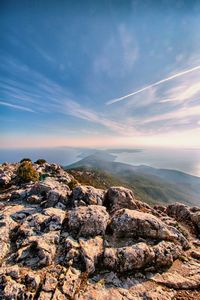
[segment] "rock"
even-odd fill
[[[64,203],[62,204],[67,204],[68,200],[69,190],[66,186],[66,188],[61,188],[53,190],[50,190],[47,195],[47,200],[46,207],[55,207],[58,203],[59,202]]]
[[[143,294],[144,298],[142,299],[155,300],[170,300],[174,299],[175,293],[175,292],[171,290],[167,291],[162,289],[164,288],[160,287],[156,287],[158,288],[155,288],[149,291],[147,291]]]
[[[39,213],[36,209],[29,210],[23,210],[16,213],[12,215],[12,217],[23,225],[16,227],[15,232],[12,233],[12,239],[16,240],[16,245],[18,249],[22,244],[26,243],[26,239],[31,236],[34,235],[41,235],[41,233],[52,231],[60,230],[62,225],[62,223],[65,217],[65,212],[59,209],[55,208],[48,208]]]
[[[51,300],[52,299],[52,295],[54,295],[50,292],[41,291],[37,299],[40,300]]]
[[[182,250],[180,246],[170,242],[163,241],[161,242],[155,246],[153,248],[155,255],[155,263],[156,267],[160,268],[163,267],[167,267],[171,266],[174,260],[175,260],[182,255]]]
[[[132,246],[125,247],[119,248],[106,248],[104,254],[104,265],[108,268],[120,272],[124,272],[133,270],[142,269],[149,266],[152,266],[157,268],[169,266],[172,264],[175,259],[177,259],[181,252],[180,246],[175,245],[169,242],[162,242],[157,245],[153,247],[148,245],[145,243],[138,243]]]
[[[193,250],[191,253],[191,256],[196,259],[199,260],[200,260],[200,251]]]
[[[11,193],[11,199],[10,197],[11,202],[13,200],[24,200],[28,197],[29,191],[29,189],[25,189],[27,188],[23,189],[18,189],[18,190]]]
[[[110,187],[107,191],[105,197],[104,205],[108,208],[108,210],[113,212],[114,211],[121,209],[121,208],[136,209],[138,208],[136,202],[135,203],[135,198],[133,192],[129,189],[122,187]]]
[[[69,230],[71,230],[73,234],[80,236],[87,237],[91,236],[102,235],[104,234],[109,220],[109,216],[104,207],[97,205],[91,205],[87,207],[80,206],[82,207],[78,207],[71,211],[69,211],[68,222]]]
[[[10,278],[7,278],[2,292],[0,290],[0,297],[2,297],[1,299],[7,300],[14,299],[22,299],[22,296],[24,293],[25,286],[22,284],[18,283]]]
[[[0,250],[1,248],[0,255],[0,262],[6,256],[9,250],[10,246],[10,231],[17,225],[16,223],[9,215],[2,213],[0,216]]]
[[[124,209],[119,209],[114,215],[111,221],[110,227],[113,232],[115,236],[121,237],[125,236],[134,237],[142,237],[151,238],[155,239],[172,241],[181,243],[184,248],[188,247],[188,242],[184,236],[175,228],[167,225],[151,214],[138,211],[134,210]]]
[[[37,290],[39,288],[40,282],[40,276],[32,272],[29,272],[25,277],[25,283],[26,287],[30,289],[31,290]]]
[[[191,219],[192,221],[195,225],[197,229],[199,234],[200,234],[200,211],[196,211],[198,212],[191,213]]]
[[[86,268],[86,272],[90,274],[91,272],[92,274],[95,270],[95,266],[98,262],[98,260],[101,256],[103,253],[103,240],[101,237],[97,236],[93,239],[92,238],[87,240],[82,238],[80,239],[79,240],[80,245],[81,249],[81,253],[84,259]]]
[[[125,289],[107,288],[104,285],[104,281],[103,281],[93,285],[92,284],[88,285],[85,291],[81,291],[77,296],[78,297],[74,299],[77,300],[126,300],[124,299],[133,300],[141,300],[145,298],[138,296],[131,295],[133,294],[131,293],[129,293],[129,291]]]
[[[151,279],[156,282],[164,285],[170,288],[172,288],[176,290],[189,289],[199,289],[200,287],[200,274],[196,274],[192,276],[186,277],[188,276],[183,276],[176,272],[174,273],[166,272],[168,273],[162,274],[164,275],[157,274]]]
[[[53,298],[50,300],[67,300],[67,299],[61,292],[57,287],[53,295]]]
[[[77,290],[81,283],[81,277],[80,279],[81,272],[78,270],[74,268],[70,267],[67,272],[66,276],[65,277],[64,283],[62,287],[62,291],[65,295],[71,299],[73,298]]]
[[[11,181],[11,177],[10,177],[6,175],[1,175],[0,178],[0,185],[1,187],[5,187],[7,185],[9,185],[7,184]]]
[[[177,220],[178,221],[180,221],[188,226],[189,224],[190,228],[192,224],[194,227],[193,232],[196,228],[197,233],[200,234],[200,209],[197,207],[195,207],[191,208],[183,204],[179,203],[174,203],[176,204],[169,205],[166,210],[166,213]]]
[[[37,195],[32,195],[27,198],[27,202],[31,204],[40,204],[42,201],[42,197]]]
[[[52,263],[55,256],[56,250],[55,242],[56,234],[53,232],[51,232],[47,234],[43,234],[42,236],[33,236],[29,237],[26,241],[27,246],[22,247],[22,248],[17,251],[17,256],[16,261],[21,264],[28,267],[33,268],[33,269],[50,265]]]
[[[69,264],[70,261],[72,264],[78,260],[80,256],[80,244],[74,239],[70,236],[68,236],[65,240],[63,244],[66,250],[65,261],[66,262]]]
[[[10,182],[1,189],[0,222],[0,299],[11,300],[17,299],[64,300],[68,299],[81,300],[142,300],[146,299],[157,300],[169,300],[173,298],[200,299],[200,277],[199,230],[200,208],[187,206],[179,203],[166,207],[162,206],[151,207],[147,204],[134,198],[134,194],[130,190],[120,187],[112,187],[105,191],[88,186],[79,186],[71,191],[67,184],[74,178],[65,172],[62,168],[55,164],[45,163],[41,165],[32,164],[34,168],[40,173],[41,182],[25,184],[19,181],[16,175],[19,164],[10,164],[0,165],[0,177],[5,176],[10,177]]]
[[[50,190],[47,195],[47,197],[48,201],[46,206],[49,207],[54,207],[58,202],[61,195],[58,191],[54,190]]]
[[[155,256],[154,252],[151,247],[150,247],[145,243],[139,243],[137,244],[132,246],[120,248],[106,248],[104,254],[104,264],[107,268],[120,272],[124,272],[129,271],[135,269],[139,269],[143,268],[149,264],[153,261]]]
[[[191,219],[190,215],[190,211],[189,207],[181,203],[170,204],[166,209],[166,213],[170,216],[175,218],[176,220],[181,221],[190,221]]]
[[[51,273],[47,273],[45,279],[45,281],[42,288],[45,292],[53,292],[55,290],[58,283],[57,278],[56,279],[55,274]]]
[[[12,170],[10,170],[6,171],[5,168],[2,170],[1,169],[0,176],[0,187],[5,187],[11,182],[13,174]]]
[[[31,195],[36,195],[41,197],[42,196],[43,197],[43,201],[46,200],[46,207],[52,207],[56,206],[58,202],[60,202],[66,205],[70,191],[69,187],[67,185],[57,181],[56,179],[51,177],[47,177],[44,181],[35,183],[31,189],[30,192]]]
[[[117,275],[117,274],[112,271],[108,273],[107,273],[104,278],[105,280],[105,284],[108,285],[118,287],[122,287],[122,283]]]
[[[45,229],[47,232],[47,227],[49,231],[56,230],[60,230],[64,219],[65,219],[65,212],[60,209],[56,208],[48,208],[44,210],[44,214],[49,217],[45,221]]]
[[[76,249],[80,248],[80,246],[78,242],[70,236],[68,236],[65,240],[65,247],[69,250],[73,248]]]
[[[45,181],[40,181],[35,183],[32,187],[30,191],[30,195],[37,195],[46,196],[49,191],[53,188],[56,183],[55,179],[48,180],[50,179],[46,178]]]
[[[105,191],[101,189],[97,189],[91,186],[76,186],[72,191],[72,200],[75,206],[79,206],[82,202],[82,205],[102,205],[104,197]]]
[[[11,214],[12,219],[17,222],[19,223],[23,223],[26,219],[29,216],[37,212],[37,209],[33,208],[29,207],[31,208],[26,208],[24,207],[23,209],[19,210],[18,209],[15,213]]]
[[[0,277],[2,277],[4,275],[10,276],[12,279],[16,280],[20,278],[20,276],[19,267],[16,265],[13,266],[3,267],[0,268]]]

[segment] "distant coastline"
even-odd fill
[[[29,157],[34,161],[40,158],[44,158],[50,162],[54,162],[65,166],[76,162],[92,154],[99,153],[103,160],[126,163],[132,165],[138,166],[141,165],[145,165],[156,168],[178,170],[194,176],[200,176],[200,149],[153,149],[121,148],[116,148],[100,150],[88,148],[58,147],[53,148],[48,148],[4,149],[0,149],[0,163],[20,161],[24,157]]]

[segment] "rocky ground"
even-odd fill
[[[0,299],[41,299],[62,300],[66,299],[95,300],[149,299],[153,300],[184,299],[200,299],[200,207],[188,207],[182,204],[176,203],[167,207],[161,206],[151,207],[135,198],[132,191],[121,187],[111,187],[106,190],[97,189],[91,186],[83,186],[78,184],[74,178],[57,165],[45,163],[41,165],[33,164],[34,168],[40,176],[40,181],[25,183],[20,181],[17,175],[18,163],[0,165],[0,264]]]

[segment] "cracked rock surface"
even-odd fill
[[[94,300],[131,299],[135,300],[146,299],[158,300],[183,299],[200,299],[200,207],[188,207],[182,204],[178,203],[165,207],[157,206],[153,208],[136,199],[133,192],[123,187],[111,187],[107,190],[97,189],[91,186],[82,186],[77,183],[76,188],[69,184],[74,178],[57,165],[45,163],[41,165],[33,164],[33,166],[44,178],[35,183],[20,183],[17,179],[17,169],[20,164],[0,164],[1,185],[0,197],[0,299],[49,299],[60,300],[69,299]]]

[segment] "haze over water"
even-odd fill
[[[200,177],[200,149],[166,149],[156,148],[152,149],[141,149],[141,151],[122,150],[114,151],[109,151],[116,157],[114,161],[135,165],[147,165],[152,167],[159,168],[173,169],[188,173]],[[58,163],[64,166],[69,165],[95,152],[97,150],[93,149],[73,148],[59,147],[61,148],[48,148],[14,149],[0,149],[0,163],[7,161],[8,162],[13,162],[20,161],[24,157],[28,157],[33,160],[37,160],[39,158],[45,158],[49,162],[53,162]]]
[[[129,153],[123,152],[117,155],[116,161],[134,165],[140,165],[142,164],[157,168],[173,169],[188,173],[196,176],[200,176],[200,149],[144,149],[142,151],[133,153]]]

